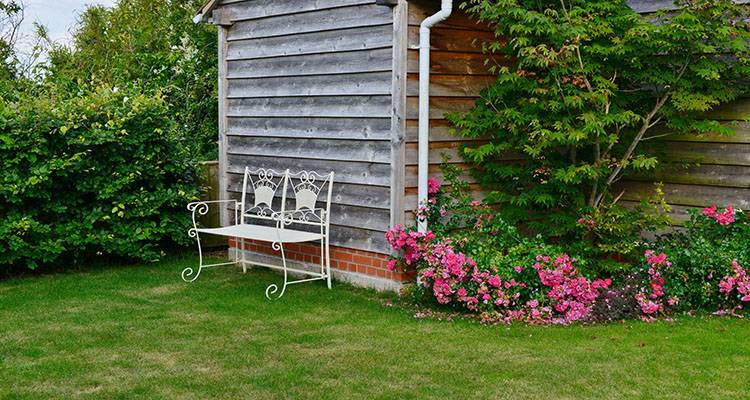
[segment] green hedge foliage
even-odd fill
[[[89,88],[73,85],[75,89],[49,86],[32,93],[0,94],[0,164],[4,170],[0,177],[0,269],[23,266],[33,269],[40,265],[73,261],[85,255],[108,255],[150,261],[160,256],[165,245],[175,243],[186,244],[189,224],[185,204],[197,196],[198,188],[195,161],[189,153],[161,94],[144,95],[136,88]]]

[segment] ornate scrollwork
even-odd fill
[[[271,283],[266,289],[265,294],[268,299],[272,299],[272,295],[275,295],[278,291],[279,293],[279,287],[275,283]],[[275,296],[277,299],[282,297],[285,291],[286,285],[283,285],[281,291],[277,296]]]
[[[252,187],[254,198],[254,208],[264,204],[270,208],[276,191],[285,173],[280,173],[271,169],[266,169],[250,170],[248,169],[246,173]],[[243,189],[247,191],[247,187]]]
[[[181,275],[182,279],[186,282],[192,282],[196,280],[200,274],[202,268],[194,269],[191,267],[187,267],[182,271]],[[192,278],[189,276],[194,275]]]

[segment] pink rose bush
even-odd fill
[[[713,204],[711,207],[707,207],[702,210],[702,214],[707,217],[714,220],[718,223],[723,226],[727,226],[731,224],[735,221],[736,214],[734,209],[731,204],[726,207],[724,211],[718,211],[717,206]]]
[[[635,296],[641,311],[645,317],[653,317],[659,314],[665,314],[668,308],[677,304],[678,300],[675,296],[665,299],[664,285],[665,281],[662,275],[671,265],[667,258],[666,254],[662,253],[657,255],[651,250],[647,250],[645,253],[647,267],[646,271],[648,278],[645,286],[641,288]]]
[[[732,263],[733,274],[724,276],[718,284],[719,292],[725,295],[729,299],[734,298],[735,309],[742,309],[744,303],[750,302],[750,276],[746,270],[735,259]],[[737,304],[737,299],[739,299],[739,304]]]
[[[557,318],[553,321],[561,323],[568,323],[578,321],[585,321],[590,319],[593,305],[599,295],[600,289],[605,289],[611,285],[611,280],[598,279],[591,281],[582,276],[574,266],[576,259],[564,254],[552,260],[549,256],[537,255],[537,262],[532,266],[538,273],[539,279],[544,286],[549,288],[547,296],[553,309],[557,314]]]
[[[437,303],[463,308],[471,312],[481,313],[483,320],[508,322],[517,321],[564,324],[591,320],[591,309],[601,289],[606,289],[612,281],[599,279],[591,281],[581,275],[573,264],[577,261],[566,254],[553,258],[538,254],[536,263],[532,266],[536,280],[532,282],[523,281],[524,266],[515,266],[512,270],[515,276],[502,276],[495,270],[482,270],[472,258],[457,250],[450,239],[439,239],[431,232],[420,233],[407,231],[402,225],[387,231],[386,238],[390,245],[401,253],[401,257],[389,263],[390,268],[416,269],[419,286],[433,297]]]
[[[428,182],[428,201],[420,205],[417,216],[425,219],[432,231],[422,233],[399,224],[385,234],[386,241],[399,253],[388,264],[388,268],[416,274],[417,282],[410,292],[420,301],[427,300],[437,306],[471,314],[488,323],[521,321],[536,324],[562,324],[639,319],[650,321],[665,317],[679,307],[688,310],[697,305],[702,308],[724,306],[726,300],[732,300],[732,308],[718,311],[721,315],[734,313],[750,300],[750,276],[736,259],[731,272],[725,267],[734,256],[744,261],[745,253],[734,255],[733,250],[750,241],[750,222],[743,211],[730,205],[723,209],[713,206],[691,211],[691,219],[685,226],[698,240],[691,240],[691,236],[670,234],[649,243],[639,237],[624,248],[629,252],[614,253],[612,258],[596,257],[577,247],[575,252],[592,256],[581,261],[567,254],[564,241],[550,243],[539,238],[531,238],[498,215],[494,206],[457,193],[467,188],[455,183],[455,170],[444,174],[451,190],[443,193],[439,182],[431,177]],[[576,223],[585,230],[581,239],[587,240],[609,226],[607,220],[585,214]],[[596,276],[613,264],[619,265],[614,281]],[[643,262],[636,265],[630,250],[644,247],[656,250],[645,250]],[[728,253],[715,252],[728,238],[734,239]]]

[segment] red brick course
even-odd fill
[[[388,270],[387,264],[390,259],[388,255],[372,252],[336,246],[330,246],[331,268],[344,271],[354,272],[401,282],[410,281],[414,279],[413,275]],[[314,264],[319,264],[321,259],[321,245],[307,243],[289,243],[284,245],[284,249],[287,259]],[[245,240],[244,250],[274,255],[279,255],[278,251],[274,250],[268,242]],[[234,238],[229,238],[229,248],[238,248],[240,242]]]

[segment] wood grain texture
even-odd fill
[[[492,31],[492,29],[488,24],[479,22],[474,18],[463,12],[454,3],[454,9],[450,18],[440,23],[440,27],[455,28],[473,31]],[[410,10],[408,17],[408,25],[418,27],[424,19],[434,14],[437,10],[435,6],[435,1],[431,0],[409,0]]]
[[[478,31],[471,31],[462,29],[444,28],[439,25],[431,30],[431,50],[467,53],[482,53],[482,43],[494,40],[494,35],[492,32]],[[419,27],[415,26],[409,26],[409,48],[418,48],[419,40]]]
[[[391,71],[384,72],[371,72],[329,75],[318,75],[271,77],[244,79],[232,79],[229,88],[227,98],[259,98],[296,96],[301,97],[309,96],[368,95],[389,95],[391,91]]]
[[[361,163],[344,160],[333,161],[327,160],[314,160],[308,159],[292,160],[271,156],[228,154],[228,173],[243,173],[245,166],[250,166],[256,168],[270,168],[278,170],[289,168],[295,170],[335,171],[336,175],[336,181],[340,183],[352,183],[375,186],[390,187],[390,165],[377,163]]]
[[[665,141],[656,146],[652,151],[663,154],[663,159],[676,162],[696,163],[738,166],[750,166],[750,143],[715,143],[693,142],[669,142]]]
[[[222,1],[222,8],[226,10],[230,15],[232,21],[239,21],[266,18],[268,17],[324,10],[342,7],[371,4],[375,4],[375,0],[308,0],[304,1],[296,0],[240,0],[229,4]]]
[[[223,106],[226,130],[226,194],[232,197],[240,196],[244,167],[336,172],[332,198],[331,233],[332,244],[382,252],[387,250],[383,234],[391,222],[391,210],[393,90],[393,9],[370,0],[253,0],[226,5],[223,15],[233,21],[225,39],[226,88]]]
[[[328,53],[305,54],[274,58],[266,58],[228,61],[228,78],[253,78],[283,76],[297,76],[370,72],[379,72],[390,71],[392,66],[392,51],[390,47],[385,48],[343,51]]]
[[[283,36],[289,36],[322,31],[392,24],[392,11],[388,7],[372,4],[319,10],[244,21],[238,21],[234,23],[227,39],[231,41],[236,40]]]
[[[250,59],[296,55],[325,53],[382,48],[392,48],[392,26],[388,24],[374,27],[366,27],[329,31],[315,32],[296,35],[289,37],[274,37],[233,41],[228,43],[227,60]]]
[[[257,117],[232,117],[227,119],[227,135],[257,137],[337,139],[346,140],[391,140],[391,121],[387,118],[338,118],[316,117],[293,117],[279,118]]]
[[[273,156],[293,160],[300,159],[323,160],[345,160],[355,162],[381,163],[390,165],[390,143],[383,141],[360,141],[317,139],[262,138],[258,137],[251,138],[239,136],[228,136],[228,154],[250,154],[269,157]]]
[[[226,134],[227,128],[227,101],[226,97],[228,80],[226,76],[227,66],[226,62],[227,46],[226,36],[227,34],[227,28],[223,26],[217,27],[218,35],[218,91],[217,95],[218,103],[218,172],[219,200],[226,200],[227,186],[226,176],[228,167],[227,148],[227,138]],[[220,221],[222,226],[228,225],[230,221],[230,216],[228,212],[222,212],[220,215]]]
[[[489,67],[493,65],[498,66],[509,65],[507,58],[477,53],[462,53],[443,51],[431,51],[430,58],[430,72],[435,74],[452,75],[491,75]],[[410,74],[418,74],[419,70],[419,52],[415,49],[410,49],[407,54],[407,69]]]
[[[405,147],[406,125],[407,57],[407,50],[408,40],[406,28],[408,24],[408,2],[404,0],[398,0],[394,12],[393,36],[394,40],[393,46],[392,93],[391,138],[391,161],[390,214],[390,227],[394,227],[403,223],[403,198],[405,179]]]
[[[377,186],[362,184],[358,184],[338,182],[333,186],[332,199],[336,204],[344,205],[348,205],[389,210],[389,200],[390,192],[388,187]],[[228,191],[241,193],[244,174],[240,173],[230,173],[228,176]],[[294,198],[294,193],[289,193],[289,198]]]
[[[478,93],[496,80],[495,76],[481,75],[454,75],[430,74],[430,93],[431,97],[476,97]],[[406,94],[411,97],[418,97],[419,91],[419,76],[413,74],[408,77]]]
[[[708,205],[715,204],[721,205],[732,204],[738,208],[748,209],[750,206],[750,188],[728,188],[720,189],[714,186],[694,185],[664,183],[665,200],[670,204],[691,207],[704,207]],[[622,200],[638,201],[653,195],[654,188],[654,184],[650,182],[645,182],[625,181],[614,189],[618,192],[624,191]]]
[[[453,134],[451,126],[445,119],[445,113],[463,112],[473,108],[481,90],[496,80],[489,67],[509,64],[505,58],[496,56],[492,58],[482,52],[482,44],[494,39],[494,34],[489,27],[478,24],[461,9],[455,7],[453,14],[446,20],[431,29],[430,86],[430,130],[429,173],[437,178],[442,179],[439,167],[445,155],[450,157],[450,162],[464,168],[468,167],[459,155],[458,150],[463,144],[481,144],[481,140],[460,137]],[[404,209],[408,211],[416,207],[417,153],[418,128],[419,56],[418,51],[419,25],[424,18],[435,13],[439,7],[439,2],[424,0],[411,0],[409,4],[409,50],[407,54],[407,84],[406,115],[405,178]],[[481,199],[481,191],[476,187],[477,197]],[[509,161],[518,157],[509,154]],[[466,171],[463,176],[469,178]]]
[[[231,99],[227,100],[227,116],[232,117],[319,117],[342,118],[390,118],[391,99],[389,95],[384,96],[340,96],[263,98]]]
[[[725,187],[750,188],[750,166],[722,165],[705,164],[695,165],[668,165],[662,164],[658,171],[652,172],[628,175],[628,179],[639,181],[654,181],[658,182],[688,184]],[[722,190],[722,188],[717,188],[717,190]]]

